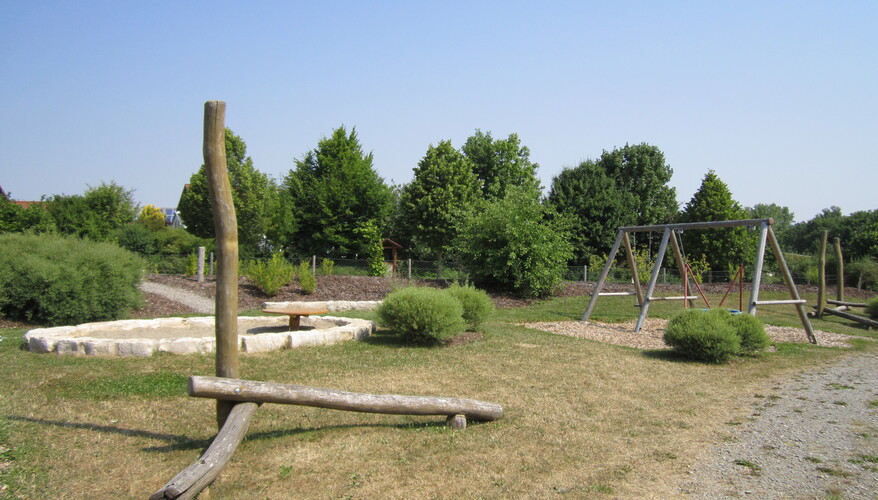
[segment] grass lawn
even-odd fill
[[[588,297],[553,299],[522,308],[497,311],[478,342],[453,347],[427,348],[403,345],[383,330],[368,341],[241,356],[240,377],[363,392],[464,397],[501,403],[506,411],[502,420],[472,424],[461,432],[444,427],[444,418],[377,415],[267,404],[257,411],[246,438],[210,490],[211,499],[256,498],[544,498],[565,494],[572,498],[621,496],[663,498],[676,495],[676,484],[706,445],[722,440],[731,423],[749,417],[748,395],[771,393],[771,377],[833,359],[852,351],[799,344],[779,344],[777,352],[718,365],[688,362],[662,351],[643,351],[546,333],[515,325],[523,321],[579,320]],[[0,330],[0,498],[145,498],[199,457],[215,432],[214,401],[186,397],[185,382],[189,375],[214,375],[214,356],[155,356],[147,359],[93,358],[33,354],[21,349],[21,330]],[[637,317],[631,298],[600,298],[592,319],[619,322]],[[759,317],[772,324],[800,326],[792,305],[760,308]],[[813,322],[816,329],[874,338],[878,336],[839,318]],[[653,304],[649,315],[668,317],[682,309],[680,302]],[[878,350],[874,342],[860,341],[855,350]],[[350,315],[371,318],[373,313],[361,312]]]

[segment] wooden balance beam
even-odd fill
[[[469,399],[442,397],[366,394],[287,384],[215,377],[193,376],[189,378],[187,390],[190,396],[236,402],[210,446],[197,461],[185,469],[149,498],[151,500],[192,499],[211,483],[227,464],[232,454],[243,439],[255,410],[263,403],[289,404],[359,412],[404,415],[444,415],[448,425],[455,429],[465,429],[467,418],[484,422],[502,418],[503,410],[500,404]]]

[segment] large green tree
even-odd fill
[[[634,204],[631,208],[635,215],[635,225],[650,225],[672,222],[677,212],[676,192],[673,187],[668,186],[673,170],[665,161],[664,153],[656,146],[643,143],[638,145],[629,145],[609,151],[604,151],[597,163],[601,166],[608,176],[614,180],[616,186],[619,190],[633,195]]]
[[[499,199],[504,197],[507,190],[512,186],[520,186],[524,188],[534,196],[539,197],[540,183],[536,176],[538,164],[531,162],[529,157],[530,153],[529,149],[521,144],[517,134],[510,134],[507,139],[493,139],[490,132],[484,133],[480,130],[476,130],[475,134],[469,137],[461,149],[462,153],[472,162],[474,172],[480,183],[483,195],[487,199]]]
[[[844,246],[845,260],[851,261],[863,258],[867,258],[878,259],[878,209],[875,210],[855,212],[846,217],[843,225],[846,229],[843,241]]]
[[[704,257],[713,273],[734,273],[740,265],[752,260],[755,253],[755,233],[744,227],[686,230],[683,235],[683,246],[688,258],[698,260]],[[680,216],[682,222],[702,222],[745,219],[749,215],[733,197],[727,185],[718,177],[714,171],[710,169],[703,179],[700,187],[686,205]]]
[[[133,191],[111,182],[95,187],[88,187],[83,195],[57,195],[47,200],[46,207],[53,220],[58,232],[87,238],[98,241],[107,241],[113,238],[116,231],[134,220],[138,213],[138,206],[133,199]]]
[[[399,202],[402,221],[413,241],[417,246],[426,250],[441,261],[445,252],[455,239],[457,232],[457,223],[462,215],[479,195],[478,181],[473,172],[472,163],[462,154],[453,148],[450,141],[442,141],[435,147],[431,145],[414,170],[414,179],[402,189]]]
[[[292,214],[297,222],[289,239],[290,250],[300,255],[316,255],[332,257],[345,257],[367,250],[365,242],[355,231],[371,222],[383,232],[393,206],[393,193],[373,168],[373,154],[364,154],[354,128],[349,134],[343,126],[333,131],[332,135],[319,141],[317,148],[309,152],[300,160],[296,160],[296,168],[285,177],[282,188],[286,193],[286,202],[292,206]]]
[[[563,169],[559,175],[553,178],[549,194],[545,202],[559,213],[563,213],[570,217],[572,224],[570,231],[574,254],[573,262],[577,264],[588,264],[592,258],[607,254],[614,240],[619,227],[636,224],[636,216],[633,209],[636,202],[632,193],[619,189],[614,179],[609,176],[601,165],[591,160],[586,160],[576,167]]]
[[[835,237],[842,238],[846,236],[845,218],[839,206],[832,206],[824,209],[810,220],[793,225],[787,232],[786,241],[792,251],[805,254],[817,254],[823,230],[829,231],[830,245]]]
[[[755,219],[772,218],[773,220],[772,228],[781,244],[785,247],[787,233],[794,223],[794,214],[787,206],[780,206],[774,203],[767,204],[763,203],[759,203],[747,209],[748,217]]]
[[[266,237],[271,231],[273,216],[278,204],[277,187],[273,179],[255,168],[251,159],[246,153],[246,142],[226,127],[225,132],[225,142],[227,166],[238,225],[238,238],[243,256],[251,256],[264,250],[270,252],[270,244],[263,246]],[[203,164],[197,172],[190,177],[189,185],[181,197],[178,209],[187,231],[201,238],[214,238],[215,234],[206,169]]]

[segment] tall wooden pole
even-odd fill
[[[826,253],[828,241],[828,231],[824,230],[822,233],[820,245],[820,250],[818,258],[818,292],[816,316],[818,319],[822,319],[826,304],[825,300],[826,282],[825,270],[826,262]]]
[[[843,302],[844,300],[844,267],[843,256],[840,238],[834,238],[835,253],[837,261],[837,300]]]
[[[217,252],[217,284],[215,313],[216,323],[216,377],[238,378],[238,348],[237,325],[238,291],[238,242],[236,214],[228,174],[225,146],[225,101],[207,101],[205,105],[203,150],[215,229]],[[218,428],[222,428],[235,402],[217,399],[217,418]]]

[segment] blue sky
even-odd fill
[[[0,0],[0,185],[20,200],[39,199],[41,195],[81,194],[88,186],[113,181],[133,190],[139,203],[175,207],[183,185],[202,163],[203,103],[214,99],[227,101],[226,124],[245,140],[257,168],[280,180],[323,137],[340,125],[356,128],[363,147],[374,154],[374,167],[387,182],[406,183],[429,145],[449,138],[458,148],[477,128],[501,138],[516,132],[540,165],[539,174],[546,189],[561,169],[625,144],[646,142],[660,147],[674,171],[672,182],[681,205],[690,200],[708,169],[714,169],[743,206],[771,202],[790,207],[800,222],[835,204],[845,213],[876,209],[878,121],[878,2],[624,2],[343,2],[129,2],[125,1],[33,2]]]

